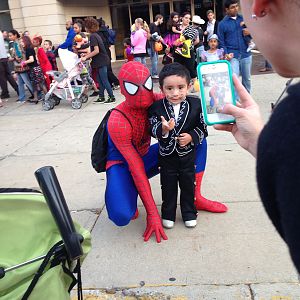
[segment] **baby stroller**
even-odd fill
[[[39,300],[43,299],[70,300],[70,292],[77,282],[78,292],[78,299],[82,299],[80,264],[91,248],[90,233],[79,225],[73,223],[62,192],[53,168],[47,166],[34,172],[44,195],[36,190],[24,189],[0,189],[0,235],[1,239],[0,256],[0,300]],[[77,272],[77,280],[73,274]]]
[[[88,92],[92,84],[89,79],[90,78],[86,69],[86,68],[75,53],[71,52],[66,49],[59,49],[58,52],[62,63],[64,67],[65,71],[61,72],[55,71],[48,71],[47,73],[55,79],[50,86],[50,89],[45,96],[43,103],[43,109],[47,111],[53,109],[55,105],[59,104],[61,100],[66,100],[70,102],[73,109],[80,109],[83,103],[88,102]]]

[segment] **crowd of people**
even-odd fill
[[[165,18],[159,14],[155,16],[153,23],[147,24],[142,18],[137,18],[130,29],[130,36],[124,39],[124,55],[125,61],[138,61],[146,65],[146,56],[149,56],[151,61],[150,72],[153,79],[158,79],[158,53],[164,53],[163,64],[177,62],[186,67],[189,71],[192,83],[196,82],[197,77],[196,66],[201,61],[208,61],[226,59],[230,61],[234,73],[242,76],[242,83],[250,93],[251,86],[250,76],[251,64],[251,49],[253,42],[242,18],[238,13],[238,1],[226,1],[225,6],[228,15],[220,22],[216,21],[213,10],[207,11],[207,21],[196,15],[192,17],[190,12],[171,12],[166,25],[166,32],[162,34],[161,26]],[[14,29],[8,32],[3,31],[0,41],[0,45],[7,52],[1,55],[1,66],[0,71],[3,75],[1,81],[1,99],[7,99],[9,95],[7,87],[8,81],[18,93],[18,101],[22,103],[26,101],[36,104],[50,87],[51,77],[46,73],[51,70],[57,70],[56,59],[58,49],[65,49],[77,53],[88,69],[94,81],[94,91],[93,96],[99,96],[95,102],[102,103],[112,103],[116,101],[112,90],[119,88],[119,81],[113,72],[111,65],[111,52],[110,47],[113,43],[110,38],[110,32],[103,19],[88,18],[84,20],[66,21],[67,36],[65,41],[54,48],[50,40],[44,40],[41,36],[35,35],[31,37],[28,30],[21,34]],[[24,84],[32,95],[26,99]],[[234,33],[233,28],[238,28],[237,34]],[[104,93],[106,89],[108,97],[106,100]]]
[[[9,99],[8,82],[16,92],[18,96],[17,102],[22,103],[26,102],[36,104],[43,99],[43,95],[49,90],[52,79],[48,72],[52,70],[58,70],[57,63],[58,49],[66,49],[77,54],[86,67],[93,79],[91,83],[94,89],[92,96],[99,96],[95,102],[108,103],[112,103],[116,101],[112,91],[119,88],[119,80],[112,71],[109,32],[107,27],[103,19],[88,18],[85,20],[67,21],[66,24],[67,35],[65,41],[55,48],[51,40],[43,39],[43,37],[37,34],[30,36],[29,31],[19,32],[14,29],[7,31],[0,31],[0,81],[1,93],[0,106],[3,106],[3,99]],[[107,90],[109,97],[105,99],[103,90]],[[25,86],[31,95],[26,97]],[[82,30],[84,26],[89,38]]]

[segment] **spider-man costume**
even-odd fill
[[[143,236],[145,241],[148,241],[153,232],[156,236],[157,243],[161,241],[161,237],[167,239],[163,229],[160,216],[153,198],[148,178],[158,174],[158,144],[150,145],[150,138],[147,110],[154,101],[162,98],[162,94],[154,94],[152,89],[153,85],[149,70],[142,64],[138,62],[128,62],[121,67],[119,77],[121,92],[127,99],[116,107],[128,117],[126,118],[119,111],[113,110],[108,121],[108,159],[106,167],[107,183],[105,195],[106,205],[109,217],[117,226],[126,226],[131,220],[137,216],[137,196],[139,195],[145,207],[147,214],[147,226]],[[205,139],[202,144],[197,147],[196,170],[196,181],[195,200],[196,208],[216,212],[225,212],[228,208],[220,203],[208,200],[201,196],[200,189],[206,162],[206,155],[207,145]]]

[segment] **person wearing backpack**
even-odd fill
[[[92,68],[97,70],[97,72],[99,83],[99,98],[94,101],[98,103],[109,104],[114,103],[116,100],[111,87],[109,83],[107,73],[108,65],[110,64],[110,60],[108,55],[105,49],[104,44],[101,38],[97,33],[99,29],[99,25],[96,19],[89,17],[85,19],[85,25],[87,32],[91,34],[90,37],[90,42],[91,52],[81,57],[81,61],[84,62],[88,59],[92,57],[92,62],[91,64]],[[108,94],[108,98],[105,100],[104,91],[106,90]]]
[[[101,18],[99,20],[98,18],[99,27],[99,31],[97,32],[100,36],[104,44],[107,53],[110,59],[109,65],[107,67],[107,71],[108,79],[111,85],[112,89],[116,90],[120,88],[119,81],[118,79],[113,72],[111,64],[111,53],[110,46],[115,44],[115,40],[116,34],[114,30],[110,29],[109,27],[105,25],[105,21]]]

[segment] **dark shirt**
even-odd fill
[[[226,15],[220,23],[219,22],[218,29],[219,47],[224,49],[225,54],[232,53],[234,54],[234,58],[246,58],[251,56],[251,52],[247,52],[248,45],[244,37],[243,32],[243,28],[240,23],[243,22],[243,17],[238,14],[236,20]]]
[[[98,33],[92,33],[90,37],[90,41],[91,51],[94,51],[94,47],[98,45],[99,51],[100,52],[96,55],[92,57],[92,62],[91,64],[92,68],[97,68],[110,65],[109,64],[110,60],[105,48],[104,44],[101,38]]]
[[[36,54],[33,48],[26,48],[25,51],[25,56],[27,61],[31,55],[32,57],[33,55],[34,61],[34,62],[26,64],[31,68],[38,66],[38,63],[36,59]]]
[[[55,54],[51,51],[47,51],[46,54],[48,59],[51,64],[53,70],[58,70],[57,65]]]
[[[287,97],[278,106],[274,111],[269,121],[261,133],[258,144],[257,161],[257,178],[259,193],[267,213],[277,230],[288,246],[293,261],[300,274],[300,192],[299,188],[300,184],[300,117],[300,83],[289,88]]]

